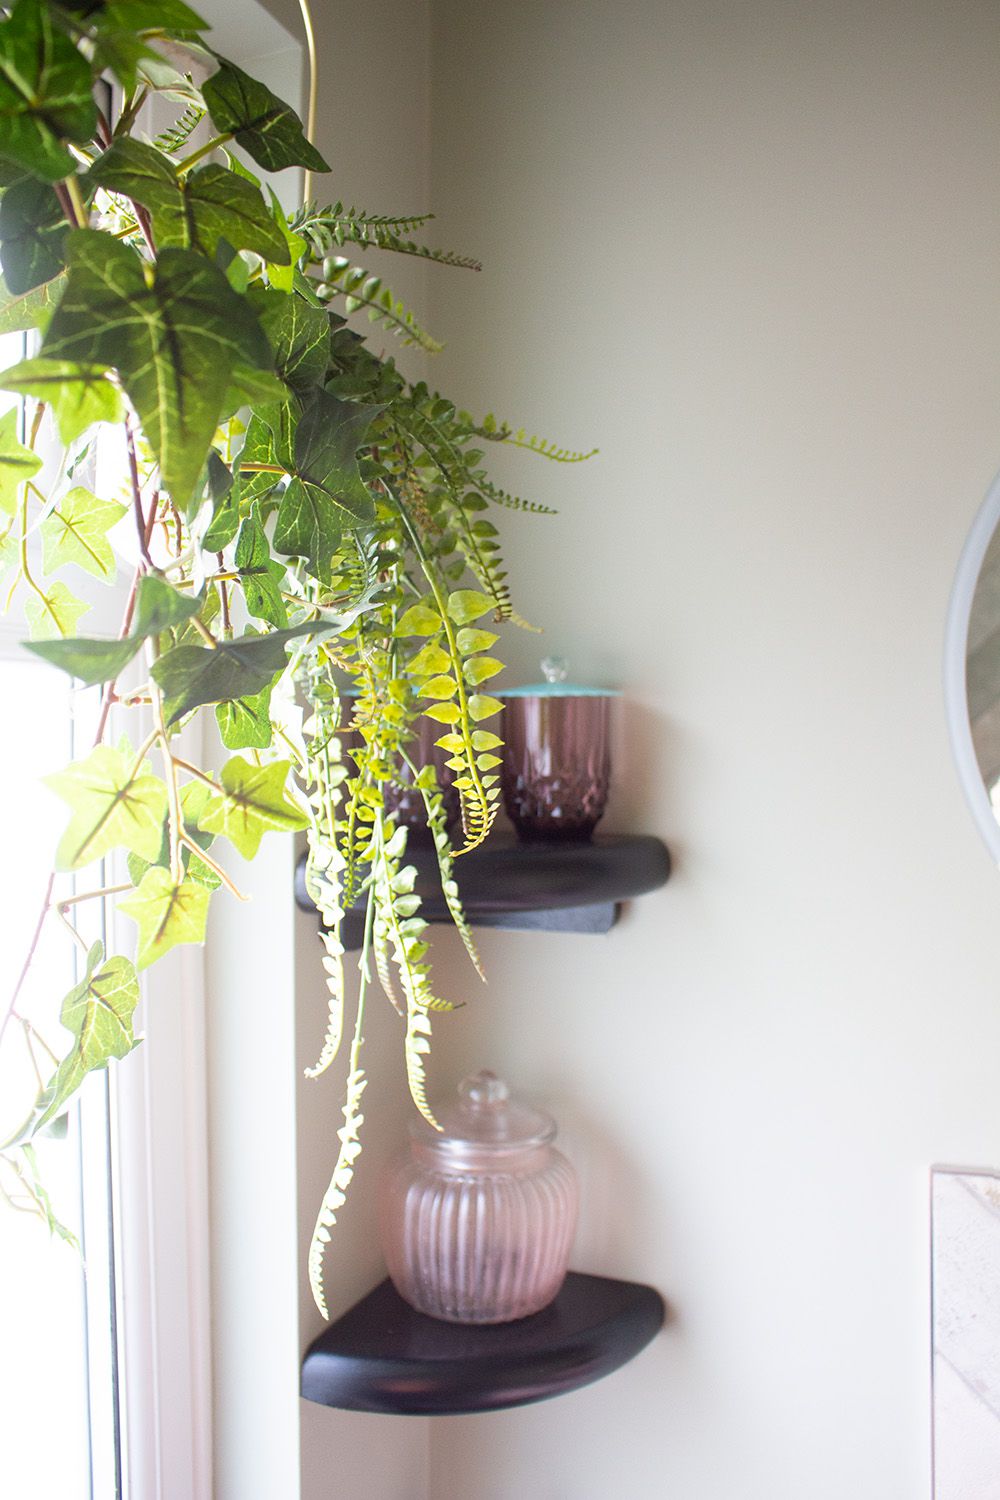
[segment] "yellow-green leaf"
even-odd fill
[[[72,563],[106,582],[112,581],[116,573],[114,554],[105,534],[125,514],[125,507],[117,502],[101,500],[82,486],[69,490],[41,525],[44,570],[50,573],[63,564]]]
[[[197,881],[189,879],[176,881],[169,871],[159,866],[150,866],[136,891],[118,903],[118,909],[135,921],[139,929],[137,964],[140,969],[148,966],[177,944],[203,943],[210,893],[209,888]]]
[[[468,660],[463,664],[463,675],[469,684],[475,686],[495,676],[504,669],[504,664],[494,657],[476,657]]]
[[[469,715],[477,722],[488,718],[501,711],[503,707],[502,701],[490,696],[477,694],[470,697],[468,703]]]
[[[57,635],[64,638],[75,636],[77,622],[92,607],[73,595],[64,583],[57,581],[37,592],[32,591],[27,597],[25,603],[25,614],[32,640],[43,640]]]
[[[499,638],[497,634],[488,631],[470,628],[463,628],[457,634],[457,644],[460,652],[466,656],[471,655],[477,652],[487,650],[495,644]]]
[[[409,608],[397,622],[394,633],[398,636],[428,636],[436,634],[442,627],[442,620],[436,609],[421,601]]]
[[[18,410],[13,408],[0,419],[0,509],[12,515],[16,512],[19,487],[23,481],[32,477],[42,468],[42,461],[35,453],[20,442],[18,435]]]
[[[423,647],[410,661],[408,665],[409,673],[414,677],[426,677],[449,672],[453,664],[449,653],[433,640]]]
[[[461,716],[459,706],[453,702],[439,702],[423,709],[425,717],[447,724],[454,724],[458,722]]]
[[[447,606],[449,616],[457,625],[465,625],[475,620],[496,607],[496,601],[480,591],[466,589],[453,592],[449,595]]]
[[[61,442],[67,446],[73,443],[91,426],[98,422],[115,423],[121,421],[124,411],[120,393],[108,379],[104,368],[85,365],[63,359],[37,358],[23,361],[5,372],[2,378],[3,388],[44,400],[52,409]]]
[[[457,684],[453,678],[443,675],[439,675],[423,683],[419,690],[421,696],[436,698],[451,698],[457,693]]]
[[[198,825],[207,832],[228,837],[240,854],[249,860],[255,857],[263,834],[269,830],[296,831],[307,826],[307,820],[297,805],[288,799],[285,789],[291,763],[287,759],[261,767],[249,764],[239,755],[228,761],[221,774],[222,791],[210,797]]]
[[[472,733],[472,744],[475,751],[488,751],[502,747],[503,743],[502,739],[491,731],[477,730]]]
[[[167,790],[163,781],[151,774],[147,761],[137,766],[126,741],[121,748],[99,745],[87,757],[45,778],[45,783],[70,805],[73,816],[57,848],[56,863],[59,870],[76,870],[103,856],[119,845],[151,861],[157,857],[162,837],[162,828],[167,809]]]

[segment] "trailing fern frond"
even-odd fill
[[[422,329],[413,316],[379,277],[341,257],[328,257],[322,264],[322,280],[315,283],[316,293],[325,304],[343,296],[345,313],[349,315],[362,308],[367,308],[370,321],[384,327],[397,336],[407,345],[416,345],[431,353],[439,353],[443,346]]]
[[[205,117],[207,111],[199,104],[192,101],[173,125],[169,127],[156,136],[153,143],[157,150],[168,155],[178,155],[186,146],[191,136]]]
[[[511,510],[540,515],[557,515],[558,510],[540,503],[527,500],[507,492],[487,479],[484,475],[478,475],[477,480],[478,490],[496,504]]]

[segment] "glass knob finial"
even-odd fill
[[[554,656],[547,656],[541,660],[541,669],[547,682],[552,684],[567,681],[569,670],[569,664],[567,658]]]

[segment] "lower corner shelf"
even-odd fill
[[[536,1315],[511,1323],[473,1326],[441,1322],[413,1310],[386,1279],[320,1335],[307,1351],[302,1368],[301,1395],[320,1404],[357,1411],[411,1415],[472,1414],[532,1403],[575,1390],[616,1370],[638,1354],[662,1327],[667,1310],[659,1293],[648,1286],[570,1271],[555,1301]]]

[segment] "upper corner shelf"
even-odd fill
[[[513,836],[493,833],[485,844],[462,856],[455,864],[462,902],[469,921],[478,926],[584,932],[606,932],[616,923],[621,901],[658,889],[667,881],[671,868],[670,852],[662,841],[650,835],[607,835],[588,843],[564,841],[518,842]],[[422,897],[422,914],[429,922],[450,920],[440,889],[434,849],[411,842],[406,859],[417,867],[416,892]],[[346,915],[343,938],[347,948],[360,946],[363,922],[362,914],[355,909]],[[316,910],[306,890],[304,856],[296,870],[296,901],[304,911]]]
[[[355,1411],[410,1415],[470,1414],[532,1403],[577,1389],[614,1371],[642,1351],[663,1325],[666,1309],[660,1294],[648,1286],[571,1272],[554,1302],[537,1314],[511,1323],[469,1326],[439,1321],[409,1308],[387,1279],[328,1328],[309,1347],[302,1366],[301,1395],[314,1402]]]

